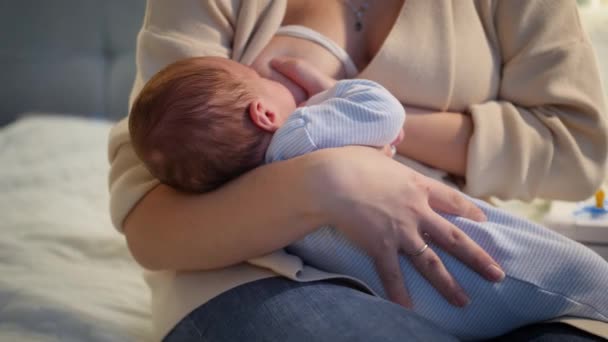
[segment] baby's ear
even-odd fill
[[[275,132],[279,128],[278,117],[274,111],[267,107],[261,99],[256,99],[250,103],[248,110],[250,118],[254,124],[263,130],[270,132]]]

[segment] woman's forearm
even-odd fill
[[[312,182],[321,162],[316,153],[284,162],[268,165],[255,170],[213,192],[205,194],[185,194],[163,185],[158,186],[145,196],[130,213],[124,223],[124,229],[130,249],[136,260],[143,266],[150,269],[193,270],[202,270],[226,267],[279,249],[300,238],[326,222],[318,198],[318,183]]]
[[[398,152],[403,155],[459,176],[465,176],[466,170],[468,143],[473,131],[473,123],[470,116],[461,113],[439,112],[432,112],[422,109],[406,107],[407,116],[404,128],[405,136],[403,141],[397,148]]]

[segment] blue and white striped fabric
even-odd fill
[[[472,199],[488,216],[488,222],[480,223],[450,215],[442,215],[466,233],[496,260],[506,272],[506,278],[500,283],[488,282],[449,254],[431,244],[449,271],[470,296],[471,302],[466,308],[458,308],[449,304],[413,267],[407,258],[401,257],[400,264],[407,288],[413,298],[415,311],[461,339],[482,339],[499,335],[523,325],[568,315],[608,321],[608,262],[584,246],[543,227],[509,214],[480,201]],[[268,162],[287,159],[322,148],[343,146],[351,144],[381,146],[390,143],[397,135],[403,119],[386,117],[386,113],[393,113],[396,100],[389,100],[382,108],[383,91],[377,85],[363,81],[338,83],[334,93],[328,92],[310,107],[300,109],[286,127],[277,132],[267,153]],[[325,271],[347,275],[360,279],[379,295],[387,298],[375,269],[372,260],[332,227],[323,227],[286,248],[288,252],[298,256],[306,263]]]
[[[305,107],[301,107],[291,114],[283,126],[276,131],[266,152],[266,163],[289,159],[306,153],[325,148],[340,147],[348,145],[361,145],[381,147],[389,144],[397,138],[405,120],[405,112],[401,103],[384,88],[378,84],[368,80],[357,79],[339,81],[335,86],[310,98]]]
[[[506,278],[500,283],[492,283],[484,279],[449,254],[430,244],[450,272],[471,298],[471,302],[466,308],[458,308],[449,304],[417,271],[405,257],[400,257],[400,264],[407,288],[414,302],[414,311],[437,324],[460,339],[482,339],[500,335],[526,324],[564,316],[586,317],[608,322],[608,262],[583,245],[562,236],[548,229],[511,215],[476,199],[476,203],[488,217],[488,222],[481,223],[449,215],[442,215],[466,233],[496,260],[506,272]],[[299,256],[306,263],[325,271],[348,275],[361,280],[382,297],[386,296],[371,259],[353,245],[336,230],[330,227],[323,227],[286,248],[287,252]]]

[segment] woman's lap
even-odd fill
[[[436,245],[431,245],[446,267],[471,298],[471,302],[464,310],[449,304],[414,267],[409,258],[401,257],[399,261],[406,285],[414,303],[416,313],[461,339],[484,339],[504,334],[523,325],[539,322],[567,315],[603,320],[608,316],[608,300],[603,290],[608,282],[608,263],[589,249],[550,230],[492,207],[483,202],[477,201],[478,205],[487,215],[489,221],[481,223],[449,215],[443,216],[458,227],[491,255],[505,269],[506,277],[501,283],[492,283],[484,279],[463,263]],[[287,252],[298,256],[307,264],[329,272],[347,275],[362,280],[380,296],[386,298],[383,288],[372,259],[350,243],[347,238],[331,227],[322,227],[287,248]]]
[[[276,277],[245,284],[226,292],[196,309],[178,324],[165,339],[164,342],[183,341],[336,341],[451,341],[455,340],[433,324],[410,311],[392,303],[337,282],[327,281],[308,283],[299,283],[284,278]],[[571,327],[560,324],[537,324],[522,328],[496,339],[496,341],[562,342],[571,341],[601,341],[601,339]]]
[[[245,284],[226,292],[198,308],[178,324],[166,338],[164,342],[181,341],[292,341],[401,341],[405,338],[409,341],[455,341],[456,339],[444,333],[432,323],[395,304],[342,284],[330,281],[307,283],[298,283],[284,278],[276,277]]]

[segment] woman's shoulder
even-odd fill
[[[205,1],[195,0],[187,0],[175,2],[163,0],[148,0],[147,4],[146,19],[143,26],[149,26],[149,24],[162,23],[167,19],[174,18],[179,18],[187,22],[190,20],[202,21],[211,20],[218,20],[223,22],[227,25],[235,25],[239,21],[246,20],[255,24],[257,18],[266,17],[269,13],[275,15],[283,12],[272,10],[275,8],[284,8],[288,0],[209,0]]]
[[[254,18],[265,17],[269,12],[274,13],[273,8],[283,8],[287,5],[287,0],[220,0],[198,1],[190,0],[199,3],[208,10],[220,15],[233,18],[236,20],[245,18],[243,17]]]

